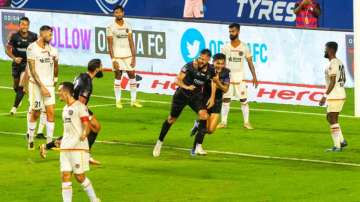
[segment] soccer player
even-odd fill
[[[20,85],[20,80],[24,74],[27,61],[26,50],[30,43],[32,43],[37,40],[37,35],[29,30],[30,20],[26,17],[22,17],[19,21],[19,31],[11,35],[11,36],[6,47],[6,54],[13,60],[12,65],[13,87],[16,94],[14,104],[9,114],[14,115],[16,112],[18,107],[21,102],[24,95],[24,89],[22,85]]]
[[[218,128],[226,128],[227,124],[228,115],[230,110],[230,102],[233,97],[240,100],[244,123],[244,127],[248,129],[253,129],[250,123],[249,118],[249,108],[247,90],[247,86],[245,81],[244,64],[244,60],[246,60],[248,64],[250,70],[253,77],[253,84],[257,89],[258,83],[254,65],[252,60],[252,56],[250,51],[246,43],[239,40],[240,24],[234,23],[229,26],[230,40],[232,41],[224,46],[223,52],[226,56],[227,61],[226,63],[231,72],[230,75],[230,84],[228,92],[223,95],[223,99],[221,117],[221,122],[218,126]]]
[[[211,56],[211,50],[205,49],[201,51],[199,58],[185,65],[177,77],[176,83],[178,86],[173,97],[170,114],[164,122],[158,139],[153,151],[153,156],[156,157],[160,156],[161,148],[164,140],[170,128],[176,121],[185,107],[189,106],[194,112],[198,114],[199,122],[199,131],[197,134],[195,139],[196,143],[196,154],[205,154],[201,146],[206,130],[206,121],[208,118],[207,108],[211,108],[214,104],[216,86],[211,80],[215,77],[215,72],[209,63]],[[211,82],[212,93],[207,103],[203,102],[204,97],[203,88]]]
[[[136,53],[132,35],[132,30],[131,26],[128,22],[124,20],[124,9],[121,5],[116,5],[113,11],[115,19],[115,22],[108,26],[106,30],[107,40],[109,49],[109,53],[112,61],[113,69],[115,74],[114,89],[116,101],[116,107],[122,110],[123,106],[121,100],[121,84],[122,72],[126,71],[130,81],[131,107],[142,107],[142,105],[137,101],[136,96],[137,85],[136,80],[135,70],[136,60]]]
[[[88,71],[85,73],[81,73],[74,81],[74,98],[87,106],[93,91],[93,82],[92,82],[94,78],[102,78],[103,76],[102,67],[102,63],[100,59],[91,59],[88,64]],[[89,119],[90,127],[90,132],[88,136],[88,142],[90,150],[95,142],[98,134],[101,128],[101,126],[97,119],[93,113],[89,108],[88,110],[90,115]],[[54,148],[60,145],[62,137],[60,137],[56,140],[54,140],[46,145],[44,144],[40,146],[40,154],[42,158],[46,158],[46,151],[50,149]],[[100,162],[94,159],[90,155],[90,164],[100,164]]]
[[[338,122],[339,113],[341,112],[346,98],[346,94],[344,86],[346,81],[345,71],[344,66],[341,60],[336,57],[336,53],[339,45],[335,42],[326,43],[325,53],[324,57],[328,59],[330,63],[325,72],[326,87],[327,89],[319,104],[322,106],[327,102],[327,120],[330,125],[331,133],[334,145],[332,148],[327,150],[328,151],[338,152],[342,151],[342,148],[346,147],[347,143],[343,136],[340,125]]]
[[[58,51],[48,43],[52,40],[52,27],[45,25],[40,28],[40,34],[39,39],[35,42],[31,43],[27,49],[27,60],[30,73],[28,90],[29,88],[29,96],[30,106],[32,110],[28,126],[29,137],[28,140],[28,149],[33,150],[34,148],[34,134],[36,126],[36,122],[39,117],[41,109],[45,108],[47,119],[46,123],[47,141],[48,143],[52,141],[55,123],[54,122],[55,91],[54,86],[58,79]]]
[[[60,147],[60,167],[62,175],[62,196],[64,202],[72,202],[72,186],[71,177],[73,172],[75,178],[81,185],[84,190],[87,194],[91,202],[96,202],[101,201],[97,197],[91,182],[85,175],[85,171],[89,171],[89,147],[87,139],[90,131],[89,115],[87,107],[82,103],[73,97],[74,91],[74,85],[70,82],[63,82],[59,87],[58,91],[60,100],[66,103],[62,113],[64,132]]]
[[[215,102],[214,106],[207,110],[209,115],[207,122],[207,129],[206,133],[211,134],[215,132],[219,119],[219,115],[221,111],[223,95],[225,93],[228,91],[230,82],[230,70],[225,67],[226,57],[223,53],[219,53],[213,56],[213,65],[215,69],[216,75],[213,80],[216,85]],[[205,97],[206,98],[202,100],[208,100],[211,95],[211,89],[208,85],[204,90]],[[199,120],[196,120],[193,128],[191,132],[191,136],[195,135],[198,129]],[[196,144],[195,142],[192,151],[192,155],[195,155]]]

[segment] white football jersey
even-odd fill
[[[38,75],[40,80],[45,86],[49,86],[50,87],[54,86],[54,62],[59,60],[58,59],[58,53],[57,49],[48,44],[45,45],[45,48],[41,48],[37,43],[36,41],[35,41],[28,46],[27,51],[27,59],[30,60],[34,60],[35,62],[35,71]],[[30,81],[34,82],[34,80],[31,74],[29,74],[30,78]]]
[[[67,105],[64,107],[62,115],[63,121],[63,129],[64,127],[63,137],[61,142],[60,149],[77,150],[87,150],[89,149],[88,140],[81,141],[80,138],[84,129],[82,121],[88,121],[89,117],[89,115],[87,107],[79,101],[75,101],[72,105],[69,106]]]
[[[112,37],[113,39],[113,51],[114,57],[118,58],[122,58],[131,57],[132,55],[128,38],[129,34],[132,34],[132,29],[129,23],[127,23],[124,19],[124,22],[122,26],[121,26],[115,22],[108,26],[106,30],[106,33],[107,37]]]
[[[231,82],[235,82],[235,83],[243,81],[245,77],[244,66],[244,61],[248,58],[252,57],[251,53],[246,43],[241,41],[241,42],[237,47],[233,47],[230,43],[226,44],[222,50],[222,53],[226,55],[226,67],[230,69],[230,78]]]
[[[326,85],[327,89],[330,84],[330,80],[331,76],[336,76],[336,81],[335,85],[333,89],[330,93],[327,98],[329,100],[340,99],[344,99],[346,98],[346,94],[344,86],[346,81],[345,69],[343,64],[342,61],[336,58],[333,58],[330,62],[329,66],[328,67],[325,71],[325,75]]]

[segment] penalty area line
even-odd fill
[[[260,159],[275,160],[287,161],[298,162],[310,163],[319,164],[335,165],[342,166],[356,167],[360,167],[360,164],[356,163],[342,162],[330,161],[314,159],[299,158],[291,157],[285,157],[275,156],[265,155],[253,154],[237,152],[222,151],[214,150],[207,150],[208,153],[231,156],[245,157],[252,158]],[[122,142],[115,141],[99,140],[100,141],[96,141],[96,143],[112,145],[120,145],[134,147],[141,147],[152,148],[153,146],[154,145],[136,143]],[[25,136],[25,134],[23,133],[4,131],[0,131],[0,134],[6,135],[21,136]],[[190,149],[186,148],[170,146],[163,146],[163,148],[171,149],[181,151],[185,151],[190,152]]]

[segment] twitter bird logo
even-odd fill
[[[203,36],[197,29],[191,28],[187,30],[186,30],[183,35],[181,41],[181,50],[183,58],[185,62],[189,62],[198,57],[201,50],[205,48],[205,40]]]

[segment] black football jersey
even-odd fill
[[[85,73],[81,73],[74,81],[74,98],[78,100],[80,96],[81,96],[87,99],[86,104],[85,102],[86,106],[89,101],[92,93],[93,88],[92,85],[92,80],[89,74]]]
[[[21,57],[23,62],[26,62],[26,52],[27,48],[29,45],[37,40],[37,34],[34,33],[29,31],[28,34],[29,35],[25,38],[22,37],[19,32],[14,33],[11,37],[8,43],[8,45],[12,47],[12,52],[15,57]]]
[[[221,72],[217,72],[216,68],[214,73],[219,74],[219,79],[222,84],[230,84],[230,70],[226,68],[223,68]],[[206,97],[210,97],[211,95],[211,83],[205,86],[205,88],[204,93]],[[216,89],[215,99],[217,100],[222,99],[223,95],[223,91],[219,89]]]
[[[186,75],[183,81],[185,85],[193,85],[197,88],[192,93],[203,92],[205,86],[210,84],[211,83],[211,79],[215,76],[215,69],[211,66],[213,65],[208,65],[208,67],[206,71],[204,72],[200,70],[199,70],[193,66],[193,62],[189,62],[191,63],[188,63],[183,67],[181,71]],[[192,91],[189,91],[184,89],[185,91],[190,93]]]

